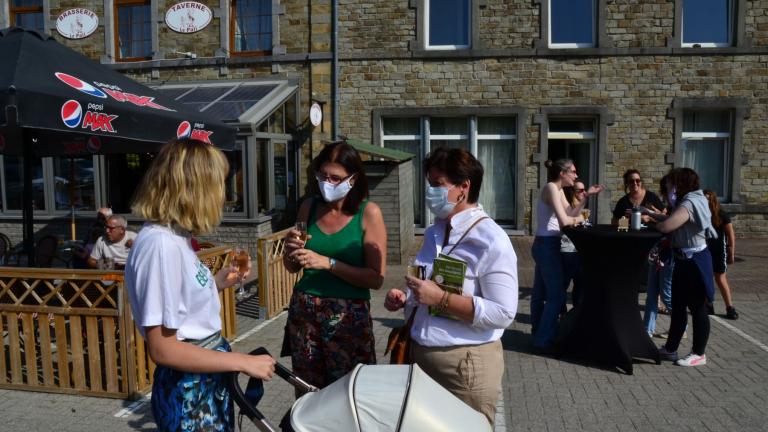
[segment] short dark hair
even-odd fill
[[[547,169],[547,181],[550,182],[558,180],[561,173],[568,170],[568,167],[575,165],[572,159],[565,158],[561,158],[554,161],[550,160],[545,161],[544,165]]]
[[[345,214],[352,215],[357,213],[363,200],[367,199],[369,195],[369,190],[367,178],[360,155],[355,148],[343,141],[337,141],[326,145],[312,162],[312,169],[314,173],[319,172],[320,168],[327,163],[336,163],[342,166],[351,175],[355,175],[354,185],[346,197],[342,209]],[[319,192],[316,183],[312,182],[316,191]]]
[[[434,168],[445,174],[452,183],[457,185],[466,180],[470,180],[470,189],[467,198],[467,202],[472,204],[478,201],[484,173],[484,169],[481,163],[469,152],[463,149],[455,148],[439,147],[429,153],[424,161],[423,165],[425,177],[433,167]]]
[[[682,200],[688,193],[700,189],[700,180],[698,175],[692,168],[673,168],[668,174],[669,183],[675,187],[676,191],[675,191],[678,202]]]

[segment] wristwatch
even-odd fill
[[[334,269],[336,265],[336,260],[333,258],[329,257],[329,271],[335,270]]]

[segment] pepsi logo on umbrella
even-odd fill
[[[56,72],[55,76],[60,80],[71,87],[91,96],[102,98],[107,98],[107,96],[104,92],[88,83],[77,78],[73,76],[60,72]]]
[[[100,131],[114,133],[117,131],[112,122],[120,116],[103,113],[103,105],[91,103],[87,104],[87,111],[83,112],[81,104],[75,100],[68,100],[62,105],[61,112],[61,118],[66,126],[73,129],[80,126],[84,129],[88,128],[92,131]]]
[[[206,124],[199,123],[195,123],[194,128],[189,121],[182,121],[177,128],[177,139],[184,139],[189,138],[201,141],[206,143],[211,144],[210,137],[213,133],[213,131],[204,130]]]
[[[79,102],[73,100],[69,100],[63,104],[61,110],[61,116],[62,120],[67,127],[71,128],[75,128],[79,125],[82,118],[82,108]]]

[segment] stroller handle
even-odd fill
[[[238,381],[239,372],[230,372],[225,375],[225,381],[231,397],[240,409],[242,414],[249,418],[262,432],[274,432],[278,431],[258,409],[248,401]],[[289,369],[279,363],[275,363],[275,373],[301,391],[306,392],[311,392],[318,391],[318,388],[307,383],[297,376]],[[249,355],[271,355],[265,347],[259,347],[249,353]]]

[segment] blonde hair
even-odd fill
[[[190,139],[179,140],[174,139],[163,146],[143,178],[140,186],[136,191],[131,207],[134,214],[152,222],[165,225],[176,225],[197,235],[211,232],[221,222],[225,195],[225,180],[229,167],[228,161],[223,153],[211,145],[198,140]]]

